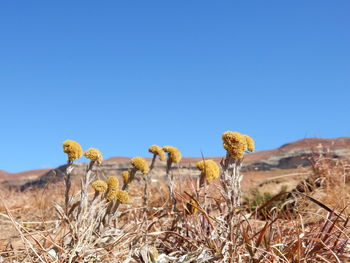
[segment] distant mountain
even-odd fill
[[[50,171],[51,169],[47,168],[49,169],[37,169],[20,172],[16,173],[12,173],[2,170],[0,170],[0,181],[7,180],[12,180],[16,179],[17,180],[23,178],[27,178],[25,179],[32,178],[36,178]]]
[[[279,148],[251,153],[245,155],[243,167],[244,170],[262,170],[285,169],[291,169],[303,166],[310,166],[309,157],[313,155],[327,152],[335,158],[350,158],[350,137],[342,137],[340,138],[332,139],[310,138],[300,140],[283,145]],[[184,166],[188,165],[193,166],[198,161],[202,160],[202,157],[186,157],[181,160],[180,166]],[[129,162],[130,158],[120,157],[113,157],[106,160],[106,164],[124,164]],[[205,159],[212,159],[219,163],[223,157],[205,157]]]
[[[327,153],[335,158],[343,158],[350,159],[350,137],[342,137],[340,138],[332,139],[310,138],[299,140],[291,143],[285,144],[278,148],[254,153],[247,155],[245,161],[245,166],[249,169],[261,170],[282,169],[288,169],[295,168],[299,166],[306,166],[311,165],[307,158],[313,155]]]
[[[344,137],[333,139],[308,138],[289,143],[275,149],[246,154],[243,167],[244,172],[255,171],[264,171],[284,169],[292,169],[300,167],[304,167],[310,165],[309,158],[314,155],[327,152],[335,158],[350,158],[350,137]],[[62,180],[65,169],[65,164],[55,169],[48,171],[44,169],[29,171],[10,175],[3,171],[0,171],[0,178],[9,180],[11,178],[22,179],[22,184],[21,189],[25,189],[31,186],[39,186],[50,182],[54,182]],[[95,168],[99,172],[107,176],[112,175],[119,176],[121,171],[127,170],[130,166],[129,162],[131,158],[125,157],[112,157],[103,162],[103,164]],[[186,174],[195,176],[200,173],[195,169],[195,162],[202,160],[201,156],[192,158],[183,158],[179,165],[179,174]],[[78,175],[83,173],[86,168],[86,163],[76,163],[72,174]],[[164,171],[165,163],[157,160],[154,173]],[[223,157],[205,157],[205,159],[212,159],[219,162]],[[18,184],[18,180],[10,180],[8,183],[9,185]],[[33,176],[37,177],[33,181]]]

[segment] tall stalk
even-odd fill
[[[162,147],[163,151],[167,153],[167,157],[166,174],[167,184],[169,192],[169,195],[172,203],[171,210],[174,211],[176,210],[176,200],[174,190],[174,181],[173,174],[171,170],[172,166],[171,168],[172,163],[178,163],[180,162],[182,158],[181,153],[176,147],[170,146],[168,146],[170,145]]]
[[[241,184],[242,176],[241,172],[242,160],[240,159],[235,159],[231,158],[227,152],[226,158],[221,162],[222,172],[220,179],[221,184],[224,191],[224,195],[229,209],[231,212],[235,208],[239,207],[241,204]]]
[[[95,163],[95,161],[90,161],[87,168],[86,174],[81,180],[81,201],[79,210],[81,211],[85,211],[87,207],[88,201],[88,190],[89,186],[93,180],[94,178],[92,175],[93,171],[92,170]]]
[[[154,167],[157,155],[155,154],[154,154],[151,162],[150,169],[149,173],[148,174],[144,176],[144,184],[145,182],[144,189],[143,204],[147,209],[149,197],[148,191],[149,193],[148,188],[151,178],[151,173]]]
[[[174,182],[173,173],[171,172],[171,168],[172,162],[171,158],[168,158],[167,162],[166,171],[167,184],[172,205],[171,208],[172,211],[175,211],[176,209],[176,200],[174,192]]]
[[[72,166],[73,162],[68,160],[67,163],[66,171],[64,181],[65,179],[65,210],[66,214],[68,213],[68,209],[70,200],[70,196],[71,182],[71,178]]]

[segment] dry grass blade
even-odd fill
[[[17,223],[12,216],[12,215],[2,197],[0,195],[1,201],[2,203],[5,208],[7,214],[13,225],[16,229],[20,235],[22,240],[23,240],[25,244],[29,246],[29,247],[38,259],[39,261],[44,263],[45,262],[41,256],[38,253],[32,244],[23,234],[20,228]]]
[[[301,193],[299,194],[305,197],[322,208],[331,213],[333,213],[338,217],[342,219],[344,221],[348,220],[347,219],[343,217],[340,213],[335,212],[334,210],[330,208],[326,205],[312,197]]]

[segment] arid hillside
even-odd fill
[[[275,149],[246,154],[243,167],[243,171],[245,175],[243,183],[244,188],[254,186],[261,183],[270,178],[286,177],[290,180],[297,175],[296,181],[300,175],[307,174],[307,167],[310,166],[310,157],[328,152],[333,158],[343,158],[348,159],[350,156],[350,137],[343,137],[341,138],[331,139],[309,138],[300,140],[283,145]],[[51,182],[61,181],[65,170],[67,166],[63,165],[52,170],[44,169],[32,170],[14,174],[11,174],[4,171],[0,171],[0,178],[4,184],[16,187],[20,187],[23,190],[33,186],[41,186]],[[130,166],[130,157],[113,157],[104,161],[100,166],[96,168],[102,176],[110,176],[108,175],[120,176],[121,172],[127,170]],[[195,168],[195,164],[203,158],[200,157],[182,158],[175,175],[185,175],[191,177],[195,177],[199,175],[199,171]],[[161,178],[164,172],[165,166],[165,162],[156,161],[153,178]],[[83,173],[86,168],[86,163],[76,163],[73,171],[73,175],[78,175]],[[206,157],[206,159],[212,159],[219,163],[222,157]]]
[[[3,181],[10,180],[8,181],[19,180],[19,181],[26,180],[34,180],[40,176],[50,171],[51,169],[47,168],[49,169],[37,169],[20,172],[16,173],[12,173],[2,170],[0,170],[0,180]]]

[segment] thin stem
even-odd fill
[[[122,190],[127,191],[130,184],[135,178],[135,177],[137,170],[134,168],[132,168],[131,172],[130,170],[130,175],[126,183],[123,185]],[[120,205],[120,202],[118,201],[117,200],[114,206],[111,210],[111,214],[114,214],[115,215]]]
[[[157,155],[155,154],[154,153],[151,163],[150,168],[150,172],[153,170],[155,163]]]
[[[81,212],[87,208],[88,200],[88,188],[90,184],[93,179],[91,176],[92,174],[92,169],[95,163],[95,161],[90,161],[90,163],[88,165],[85,177],[84,176],[81,180],[81,195],[80,212]]]
[[[144,189],[143,204],[147,209],[148,203],[148,189],[149,179],[150,175],[144,175],[144,184],[145,182]]]
[[[144,189],[143,204],[147,209],[148,203],[148,198],[149,200],[148,191],[148,187],[150,182],[151,176],[151,174],[152,170],[153,170],[157,155],[155,154],[154,153],[150,167],[150,170],[148,174],[144,175],[144,180],[145,184]]]
[[[71,164],[72,166],[73,162],[68,160],[67,163],[65,178],[65,211],[67,215],[70,198],[69,195],[71,187],[71,173],[72,169]]]
[[[176,209],[176,199],[174,193],[174,189],[173,174],[171,172],[171,167],[172,161],[170,157],[168,157],[166,171],[167,183],[170,197],[172,204],[172,211],[175,211]]]

